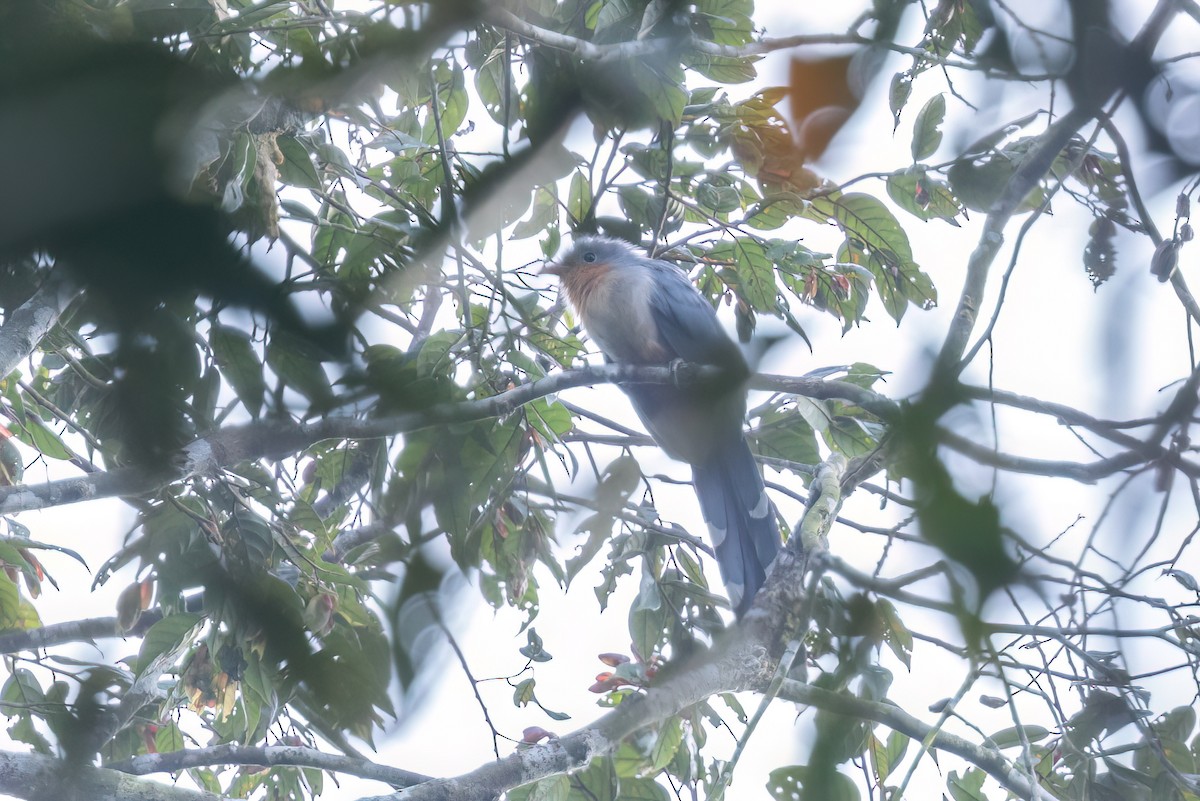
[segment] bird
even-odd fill
[[[680,361],[722,367],[722,379],[705,385],[643,384],[622,385],[642,423],[658,445],[670,456],[691,465],[694,486],[732,609],[741,620],[765,580],[766,570],[780,548],[780,530],[758,466],[742,431],[746,408],[746,382],[751,372],[740,349],[721,325],[712,305],[701,295],[684,272],[672,263],[646,257],[625,241],[602,236],[577,236],[567,252],[541,270],[556,277],[587,332],[609,363],[639,365],[677,365]]]

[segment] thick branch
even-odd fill
[[[256,747],[233,744],[205,748],[141,755],[107,766],[112,770],[138,775],[168,772],[172,773],[189,768],[208,766],[249,765],[269,767],[282,765],[308,767],[381,781],[396,787],[406,787],[431,780],[428,776],[344,755],[325,753],[312,748],[293,746]]]
[[[122,635],[116,616],[72,621],[44,626],[39,628],[11,631],[0,634],[0,653],[7,654],[27,650],[33,650],[73,642],[91,642],[98,639],[111,638]],[[144,631],[130,632],[130,636],[139,636]],[[155,620],[159,619],[160,615],[154,615]]]
[[[831,400],[842,400],[857,406],[887,422],[893,422],[898,419],[900,412],[899,403],[880,394],[845,381],[828,380],[806,377],[793,377],[770,374],[755,374],[748,383],[749,388],[798,395],[814,399]]]
[[[0,328],[0,376],[7,376],[34,350],[58,321],[63,311],[73,298],[79,294],[79,290],[69,285],[57,271],[50,274],[44,283],[30,298],[11,313]]]
[[[709,56],[734,59],[755,58],[775,52],[817,45],[846,45],[881,48],[922,59],[932,60],[936,57],[927,48],[906,46],[895,42],[878,40],[853,33],[800,34],[786,37],[769,37],[739,45],[728,45],[694,37],[640,37],[635,40],[599,44],[532,24],[509,11],[494,4],[484,6],[484,18],[494,25],[512,32],[538,44],[571,53],[581,59],[600,63],[643,59],[668,49],[685,48],[689,51]],[[942,56],[936,56],[938,66],[973,71],[995,72],[990,65]],[[1051,74],[1022,74],[1003,72],[1010,79],[1031,81],[1052,79],[1059,76]]]
[[[71,764],[43,755],[0,752],[0,793],[29,801],[93,801],[97,799],[120,799],[124,801],[221,801],[221,796],[138,779],[114,770],[99,768],[84,764]]]
[[[0,488],[0,515],[57,506],[101,498],[138,495],[152,492],[178,480],[211,474],[248,460],[284,458],[325,439],[372,439],[400,434],[436,425],[468,422],[509,415],[525,403],[572,388],[603,383],[674,383],[685,386],[720,380],[723,373],[717,368],[701,366],[668,367],[662,366],[605,365],[592,366],[554,374],[491,397],[435,406],[423,411],[370,419],[327,418],[311,424],[265,421],[225,428],[185,446],[174,470],[162,472],[125,468],[39,484]],[[882,396],[845,382],[775,376],[757,376],[752,386],[786,392],[811,393],[813,397],[839,398],[887,414],[896,404]]]
[[[611,753],[625,737],[645,727],[656,724],[717,693],[765,688],[773,677],[788,640],[807,623],[799,622],[796,610],[802,609],[804,562],[789,549],[784,549],[773,563],[766,582],[749,613],[736,627],[726,632],[710,650],[679,666],[641,697],[630,698],[596,722],[551,742],[523,749],[455,778],[433,780],[372,801],[479,801],[497,798],[504,791],[545,777],[582,768],[593,759]]]
[[[747,690],[760,686],[770,677],[779,654],[772,655],[761,642],[761,629],[740,628],[728,633],[724,641],[711,652],[684,666],[669,679],[652,688],[642,697],[629,699],[595,723],[547,743],[526,748],[457,777],[430,781],[372,801],[476,801],[498,798],[503,791],[549,776],[583,768],[593,759],[611,753],[625,737],[645,727],[660,722],[717,693]]]
[[[643,58],[660,52],[665,48],[678,46],[678,41],[673,39],[649,38],[617,43],[599,44],[531,24],[513,13],[495,4],[487,4],[484,8],[484,17],[497,26],[511,31],[540,44],[572,53],[582,59],[600,62]],[[873,44],[872,40],[852,34],[814,34],[759,41],[740,46],[730,46],[693,38],[687,41],[687,48],[709,55],[736,58],[749,57],[807,45],[830,44]]]

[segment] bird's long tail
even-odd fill
[[[749,608],[755,595],[765,580],[765,572],[780,548],[780,534],[773,507],[766,494],[764,482],[756,462],[745,440],[740,438],[721,449],[709,461],[693,465],[693,481],[705,520],[709,527],[719,568],[735,614],[740,619]]]

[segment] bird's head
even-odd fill
[[[573,275],[581,271],[590,272],[626,267],[635,267],[640,259],[633,247],[625,241],[601,236],[580,236],[575,239],[571,247],[555,261],[549,263],[542,269],[541,273],[558,276],[568,282]]]

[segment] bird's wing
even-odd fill
[[[680,271],[668,264],[663,264],[654,271],[654,288],[649,299],[652,315],[661,338],[675,356],[689,362],[745,369],[743,357],[736,345],[721,326],[714,310]]]

